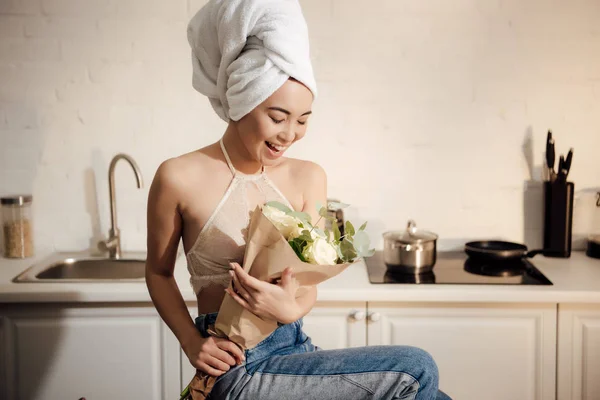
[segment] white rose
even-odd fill
[[[303,255],[307,261],[314,264],[323,265],[330,265],[335,264],[338,257],[337,253],[334,247],[325,239],[317,237],[314,242],[309,244],[304,250]]]
[[[298,225],[303,223],[299,219],[288,215],[284,212],[276,208],[269,206],[263,206],[263,214],[271,221],[287,240],[292,232],[298,228]]]
[[[306,229],[302,226],[296,226],[291,230],[289,238],[287,239],[293,239],[298,237],[301,236],[303,230],[305,230]]]

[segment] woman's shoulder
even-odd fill
[[[312,161],[293,158],[286,158],[287,170],[291,177],[296,182],[305,182],[309,184],[313,184],[317,181],[326,181],[327,177],[324,168],[317,163]]]
[[[218,164],[218,154],[215,150],[215,143],[200,149],[169,158],[161,162],[156,173],[155,178],[163,182],[173,189],[189,187],[191,183],[197,183],[210,176],[210,172],[215,166],[211,164]]]

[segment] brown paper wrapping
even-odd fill
[[[319,265],[312,264],[301,261],[285,238],[267,217],[262,212],[258,206],[252,214],[249,227],[243,264],[243,269],[250,275],[260,280],[272,282],[281,278],[283,270],[288,267],[292,267],[299,287],[296,293],[296,299],[306,293],[311,287],[335,276],[342,272],[351,264]],[[208,332],[213,336],[227,338],[235,343],[243,350],[251,349],[272,333],[278,327],[277,321],[262,319],[240,305],[229,295],[225,294],[214,325],[209,325]],[[198,370],[190,385],[190,398],[194,400],[204,400],[212,389],[217,378]],[[233,280],[229,287],[233,291]]]

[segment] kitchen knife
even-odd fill
[[[571,148],[568,153],[566,158],[564,167],[566,170],[565,175],[565,179],[566,179],[570,171],[572,161],[573,153],[573,149]]]
[[[555,156],[555,148],[554,141],[552,137],[552,133],[550,129],[547,136],[546,151],[546,163],[549,171],[548,176],[549,181],[553,182],[556,178],[556,174],[554,170]]]
[[[563,155],[560,155],[558,166],[557,179],[555,179],[559,182],[563,183],[566,181],[566,177],[565,160]]]

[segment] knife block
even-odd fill
[[[556,181],[552,182],[546,181],[544,184],[544,206],[543,249],[553,253],[545,256],[552,257],[567,258],[571,256],[572,236],[573,203],[574,199],[574,182],[568,182]]]

